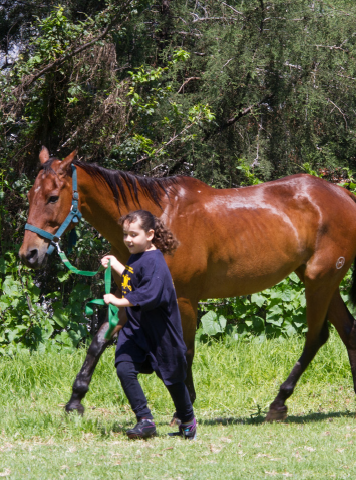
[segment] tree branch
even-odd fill
[[[268,94],[261,100],[260,101],[253,104],[239,112],[236,116],[232,117],[225,122],[225,123],[218,127],[215,131],[208,133],[205,137],[203,141],[204,141],[208,140],[211,136],[216,134],[217,133],[221,133],[221,131],[227,128],[237,122],[238,120],[247,115],[255,108],[266,102],[268,100],[273,97],[273,94]]]
[[[59,66],[69,59],[85,50],[106,36],[111,28],[115,23],[118,19],[122,13],[128,6],[131,2],[131,0],[127,0],[118,13],[114,17],[107,25],[101,34],[91,41],[77,48],[48,65],[30,78],[26,83],[25,81],[25,86],[29,86],[40,77],[54,68]],[[128,13],[124,20],[125,21],[127,19],[129,14]]]
[[[202,78],[200,77],[191,77],[189,78],[182,84],[177,93],[179,94],[182,90],[186,84],[187,84],[192,80],[199,80]]]
[[[328,101],[333,105],[334,105],[334,108],[336,108],[340,113],[343,117],[345,122],[345,127],[347,128],[348,126],[345,114],[342,111],[330,98],[327,98]],[[334,109],[332,109],[330,113],[332,113],[332,112]]]
[[[221,2],[222,4],[231,9],[236,13],[240,15],[244,18],[246,18],[244,14],[242,12],[238,11],[230,5],[226,4],[228,3],[222,2]]]

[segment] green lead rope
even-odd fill
[[[119,308],[111,304],[108,304],[108,318],[109,326],[104,336],[105,339],[108,340],[111,338],[112,333],[114,329],[117,325],[119,321],[118,314]],[[110,260],[104,274],[105,290],[106,294],[110,293],[111,285],[111,265]],[[95,299],[88,302],[85,307],[85,312],[88,316],[93,314],[93,309],[90,305],[97,305],[104,306],[106,305],[103,299]]]
[[[109,326],[104,336],[105,340],[109,340],[115,327],[116,327],[119,321],[118,314],[119,308],[111,304],[108,304],[108,318]],[[102,271],[104,267],[100,266],[98,270],[94,272],[88,271],[82,271],[71,265],[63,251],[58,251],[59,255],[62,261],[66,266],[70,270],[75,273],[86,276],[93,276]],[[110,293],[111,285],[111,264],[109,259],[108,266],[105,271],[104,277],[105,287],[105,292],[106,294]],[[85,308],[85,312],[87,315],[91,315],[94,313],[93,309],[91,305],[95,305],[104,306],[106,305],[103,299],[93,299],[86,304]]]
[[[94,272],[90,271],[83,271],[78,269],[72,265],[71,264],[63,251],[58,251],[58,253],[62,261],[68,269],[75,273],[76,274],[87,276],[93,276],[104,269],[104,267],[100,266],[98,270]],[[109,281],[110,282],[111,280],[111,269],[109,266],[108,269],[110,268]],[[110,291],[108,292],[105,291],[105,293],[110,293]],[[109,291],[110,289],[110,283],[109,284]],[[106,282],[105,284],[105,289],[106,287]],[[105,277],[106,279],[106,275],[105,273]]]

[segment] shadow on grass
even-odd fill
[[[112,434],[121,434],[126,437],[125,433],[127,429],[132,427],[136,423],[134,419],[127,421],[108,421],[97,419],[93,420],[91,419],[84,422],[85,424],[81,427],[87,432],[98,433],[103,437],[108,437]],[[209,419],[202,419],[197,416],[199,426],[230,426],[234,425],[261,426],[265,424],[266,412],[259,412],[250,415],[249,417],[217,417]],[[276,422],[286,426],[296,424],[301,425],[316,422],[321,422],[327,420],[331,422],[335,419],[342,418],[355,419],[355,413],[350,411],[345,411],[341,412],[319,412],[302,415],[289,415],[284,421]],[[164,426],[168,426],[169,421],[156,421],[157,428]],[[173,427],[174,430],[178,427]]]
[[[315,422],[319,422],[327,420],[332,422],[334,418],[355,418],[355,412],[345,411],[343,412],[338,412],[320,413],[322,412],[311,413],[304,415],[289,415],[284,421],[276,422],[284,425],[293,424],[303,424]],[[198,419],[198,424],[208,426],[221,425],[225,426],[232,425],[251,425],[255,426],[264,424],[266,415],[252,415],[249,417],[218,417],[211,419]]]

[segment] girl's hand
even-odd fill
[[[106,255],[101,259],[101,263],[106,269],[108,266],[109,261],[110,259],[112,269],[119,274],[122,275],[123,272],[125,268],[116,258],[115,256],[111,255]]]
[[[109,293],[110,294],[104,294],[103,298],[106,305],[110,304],[115,304],[115,300],[117,300],[117,296],[116,298],[113,294]]]
[[[109,259],[111,262],[111,266],[113,267],[116,261],[117,262],[118,262],[116,258],[112,255],[105,255],[101,260],[101,264],[106,268],[108,267]]]
[[[114,295],[110,293],[108,294],[104,294],[103,298],[106,305],[107,304],[111,304],[118,307],[129,307],[134,306],[125,298],[119,298]]]

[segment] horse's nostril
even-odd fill
[[[38,249],[33,249],[26,255],[26,259],[29,264],[32,264],[36,262],[38,258]]]

